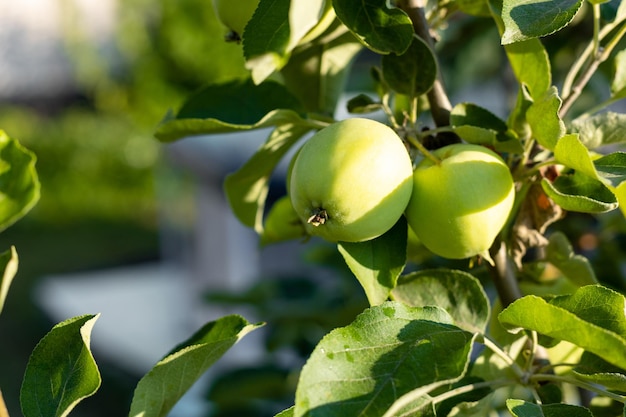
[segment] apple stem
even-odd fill
[[[416,148],[427,158],[434,162],[435,164],[439,165],[441,162],[441,160],[431,152],[412,134],[409,134],[405,136],[409,142]]]
[[[311,216],[307,219],[307,223],[308,223],[316,227],[321,226],[319,225],[324,225],[325,223],[329,218],[328,214],[326,210],[322,208],[317,208],[312,216]]]

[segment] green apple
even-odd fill
[[[331,241],[358,242],[373,239],[388,231],[401,217],[408,203],[412,189],[412,163],[404,143],[393,129],[377,121],[361,118],[353,118],[337,122],[321,130],[308,140],[299,151],[290,171],[289,192],[294,209],[303,222],[308,233]]]
[[[243,34],[245,27],[257,8],[259,0],[213,0],[214,7],[217,17],[225,26],[236,34],[240,39]]]
[[[480,255],[491,261],[488,250],[506,222],[512,208],[515,194],[513,181],[509,168],[496,153],[482,146],[470,144],[452,144],[436,150],[432,154],[441,160],[438,164],[426,157],[417,166],[413,175],[413,192],[406,211],[407,221],[421,242],[432,252],[443,257],[453,259],[462,259]]]

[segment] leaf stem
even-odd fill
[[[549,381],[565,383],[573,385],[583,389],[591,391],[610,398],[621,403],[626,404],[626,396],[620,395],[602,388],[597,385],[588,383],[574,378],[551,374],[545,374],[536,374],[531,376],[529,380],[532,382],[540,382]]]
[[[417,138],[413,133],[409,133],[406,137],[410,144],[419,150],[420,153],[437,165],[441,164],[441,160],[426,148]]]
[[[491,387],[492,388],[498,388],[515,384],[516,381],[504,378],[496,380],[479,382],[465,385],[452,389],[430,399],[430,401],[425,401],[419,405],[424,406],[428,404],[437,404],[446,400],[478,389]],[[383,417],[396,416],[404,408],[418,401],[436,387],[429,388],[429,385],[417,388],[399,397],[385,413]]]
[[[504,378],[495,380],[479,382],[461,386],[445,392],[432,398],[432,403],[437,404],[455,396],[467,393],[476,390],[483,388],[500,388],[502,387],[516,384],[516,381],[509,379]]]
[[[511,356],[507,353],[494,341],[485,335],[482,335],[483,338],[482,343],[495,354],[506,362],[521,381],[525,378],[525,373],[523,369],[519,366]]]
[[[600,3],[592,3],[593,17],[593,37],[592,41],[593,45],[592,56],[598,56],[600,49],[600,37],[599,37],[601,14],[600,13]]]
[[[525,368],[527,371],[530,370],[534,363],[535,351],[535,349],[538,345],[538,336],[536,331],[533,330],[529,333],[531,334],[530,341],[530,348],[531,346],[529,357],[528,355],[526,366]]]

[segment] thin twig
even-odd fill
[[[434,122],[437,127],[448,126],[450,123],[450,112],[452,108],[450,101],[443,85],[441,74],[439,70],[436,79],[431,89],[427,94],[427,96],[430,106],[431,114]],[[403,0],[398,2],[399,7],[406,12],[413,24],[416,35],[426,42],[430,49],[434,52],[434,42],[430,32],[429,26],[426,20],[424,10],[424,0]]]
[[[598,31],[594,30],[594,37],[574,64],[567,75],[562,89],[563,103],[559,111],[559,115],[562,119],[569,110],[584,88],[596,71],[601,63],[608,59],[612,52],[619,42],[626,34],[626,23],[620,22],[623,25],[603,48],[598,43],[616,27],[616,23],[606,26]],[[591,56],[591,60],[583,72],[575,83],[576,76],[582,67],[584,62]],[[594,16],[595,20],[599,20],[599,16]]]
[[[504,242],[497,242],[492,249],[491,255],[495,265],[490,269],[494,283],[503,307],[507,306],[522,296],[518,283],[513,262],[508,253],[507,247]]]

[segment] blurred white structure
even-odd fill
[[[64,50],[64,35],[68,29],[68,18],[72,16],[72,22],[80,22],[81,30],[97,50],[105,50],[114,29],[116,6],[116,0],[21,0],[0,2],[0,100],[51,97],[64,94],[74,89],[75,85],[71,65]]]

